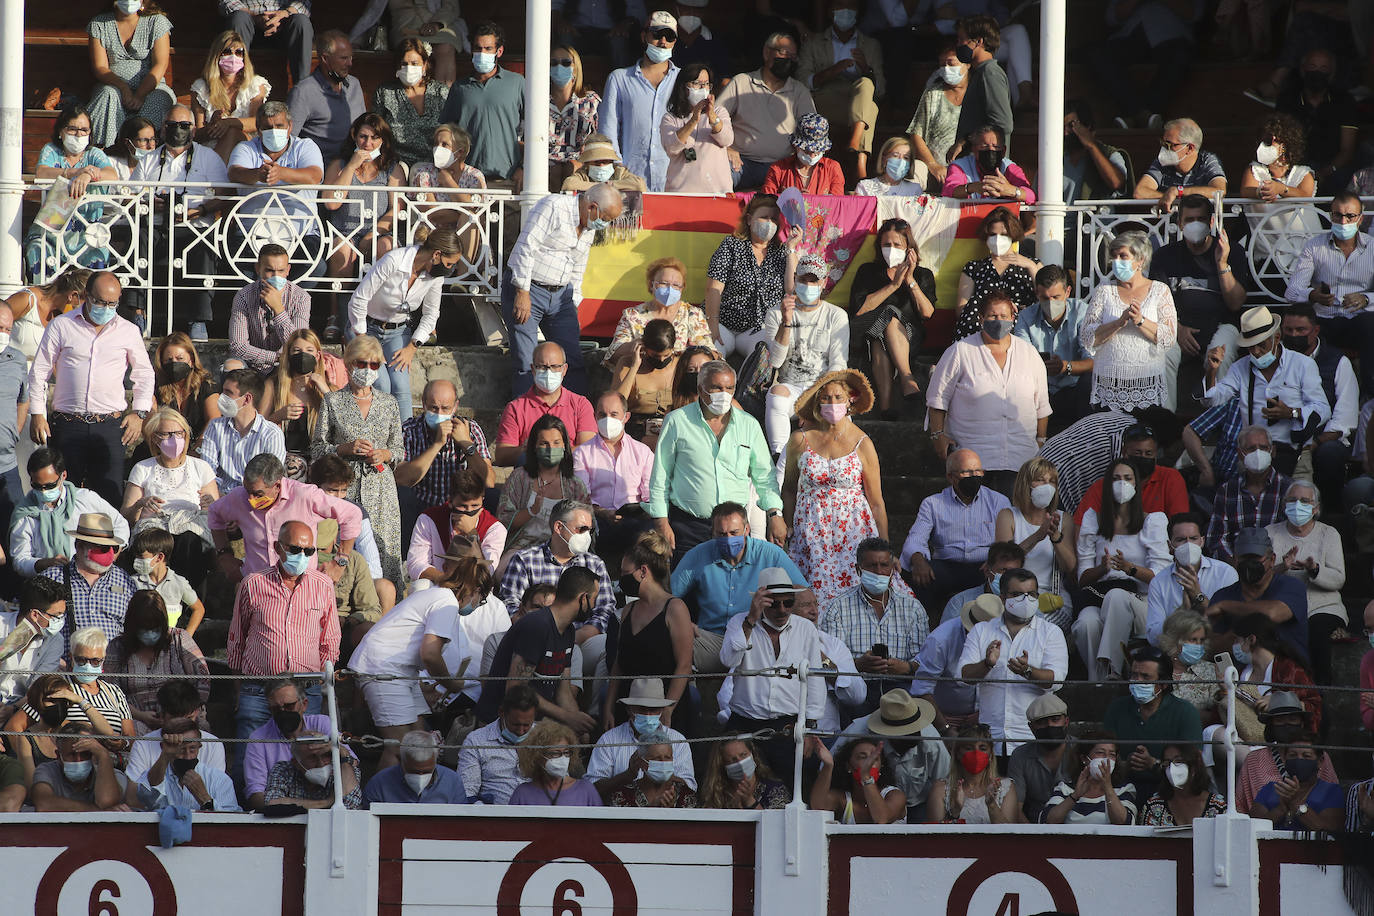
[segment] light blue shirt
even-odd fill
[[[942,713],[960,716],[969,714],[977,709],[977,686],[961,680],[949,681],[935,681],[936,677],[961,678],[960,659],[967,634],[963,626],[962,619],[957,616],[938,625],[926,640],[916,658],[917,672],[912,681],[910,691],[913,696],[929,696]]]
[[[698,545],[687,552],[672,574],[671,589],[673,594],[698,607],[697,627],[716,633],[723,633],[730,618],[748,610],[754,593],[757,589],[759,573],[766,568],[779,567],[786,571],[792,583],[804,588],[809,587],[805,578],[785,551],[771,542],[751,537],[747,539],[743,560],[736,566],[722,557],[718,543],[713,539]]]
[[[139,780],[137,790],[141,799],[151,808],[159,809],[170,806],[188,808],[194,811],[200,810],[200,804],[190,792],[181,785],[169,764],[166,769],[163,781],[156,787],[149,785],[147,771]],[[218,812],[242,812],[238,804],[233,783],[226,773],[213,767],[198,764],[195,771],[201,779],[213,802],[213,811]]]
[[[220,492],[224,493],[241,485],[244,467],[250,459],[260,454],[268,453],[285,462],[284,435],[280,427],[257,414],[246,435],[240,435],[232,419],[224,416],[213,419],[206,428],[201,441],[200,457],[214,469]]]
[[[947,602],[941,617],[940,624],[953,620],[961,619],[961,614],[963,606],[988,591],[985,585],[977,585],[957,593]]]
[[[955,494],[951,486],[921,501],[917,517],[902,548],[900,560],[903,569],[910,569],[912,555],[920,553],[930,560],[946,560],[963,563],[981,563],[986,560],[988,547],[994,540],[996,518],[1001,509],[1011,507],[1007,497],[984,485],[971,505],[966,505]]]
[[[1077,299],[1068,299],[1066,311],[1058,328],[1052,327],[1039,302],[1022,310],[1016,320],[1013,330],[1013,334],[1031,344],[1037,352],[1055,355],[1065,362],[1092,359],[1091,355],[1084,348],[1079,339],[1079,330],[1086,304]],[[1047,375],[1048,390],[1051,394],[1076,385],[1079,381],[1079,375]]]
[[[319,235],[320,227],[314,204],[317,196],[316,190],[294,188],[283,183],[271,186],[259,185],[258,192],[271,187],[287,192],[277,196],[263,195],[239,204],[239,213],[259,214],[265,219],[277,218],[291,223],[299,236]],[[321,151],[314,141],[303,137],[291,137],[286,149],[276,161],[277,166],[290,169],[325,168]],[[238,143],[234,148],[229,159],[229,168],[240,167],[250,169],[261,168],[268,157],[260,137]],[[244,228],[252,226],[249,220]]]
[[[1176,563],[1170,563],[1156,573],[1149,586],[1147,594],[1147,612],[1146,635],[1149,642],[1156,647],[1164,624],[1168,616],[1186,605],[1184,593],[1175,576]],[[1199,588],[1209,601],[1214,593],[1238,582],[1238,573],[1232,565],[1203,556],[1198,575]]]
[[[665,188],[668,157],[660,139],[659,125],[666,113],[666,107],[681,69],[670,61],[669,71],[656,88],[643,74],[638,60],[634,65],[613,72],[608,79],[599,112],[601,131],[609,137],[619,153],[626,168],[645,179],[651,192],[662,192]]]

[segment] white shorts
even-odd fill
[[[378,680],[362,677],[361,688],[375,725],[385,727],[408,725],[417,721],[419,717],[428,715],[430,711],[417,680]]]

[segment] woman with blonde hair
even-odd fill
[[[409,184],[415,187],[441,189],[486,189],[484,173],[465,162],[472,148],[472,139],[467,131],[455,124],[444,123],[436,126],[430,137],[431,147],[429,158],[412,164]],[[414,200],[420,204],[471,201],[471,195],[440,192],[433,193],[417,193]],[[438,207],[427,209],[427,219],[435,226],[453,225],[462,215],[459,211]]]
[[[13,314],[13,326],[11,330],[11,345],[18,349],[31,361],[35,355],[44,331],[51,318],[81,305],[92,272],[87,268],[71,267],[59,274],[47,284],[24,287],[4,300]]]
[[[698,795],[698,807],[704,808],[746,810],[779,809],[786,807],[791,797],[790,788],[774,777],[765,760],[758,755],[752,740],[742,737],[727,738],[712,745]]]
[[[431,63],[432,46],[427,42],[414,37],[402,39],[394,48],[398,65],[395,78],[384,82],[375,90],[373,110],[379,113],[391,127],[400,159],[407,166],[430,159],[431,149],[428,144],[434,131],[441,123],[441,115],[449,93],[448,84],[432,76]]]
[[[347,373],[340,360],[325,351],[317,335],[307,327],[291,333],[284,344],[274,373],[265,381],[263,395],[264,413],[269,421],[276,423],[283,428],[287,458],[285,464],[288,476],[303,481],[310,459],[311,443],[324,397],[347,383]]]
[[[1073,616],[1070,594],[1075,581],[1077,558],[1072,513],[1062,512],[1059,499],[1059,472],[1051,462],[1036,456],[1025,462],[1019,470],[1012,488],[1011,507],[1000,510],[996,519],[994,541],[1017,543],[1026,553],[1022,566],[1035,574],[1041,594],[1052,593],[1064,600],[1061,608],[1045,616],[1068,635]]]
[[[551,123],[549,148],[550,170],[549,187],[559,187],[578,168],[581,149],[588,136],[597,132],[599,125],[599,108],[602,100],[598,93],[583,84],[584,72],[580,54],[571,45],[555,45],[550,52],[550,111]]]
[[[1159,648],[1172,660],[1173,696],[1197,707],[1204,728],[1220,721],[1218,705],[1224,693],[1223,687],[1215,682],[1220,680],[1220,672],[1215,662],[1207,657],[1207,647],[1212,632],[1206,617],[1194,611],[1183,609],[1172,612],[1166,619],[1158,639]]]
[[[210,421],[220,416],[218,404],[218,392],[211,374],[202,363],[195,345],[185,332],[175,331],[165,337],[157,347],[152,362],[156,375],[155,399],[159,405],[171,408],[183,417],[192,431],[190,450],[197,452],[200,440]],[[135,459],[141,458],[140,454],[135,454]]]
[[[194,139],[201,144],[213,147],[218,155],[227,162],[236,143],[251,138],[256,132],[256,113],[272,90],[269,81],[255,72],[247,46],[234,30],[226,30],[217,35],[210,47],[199,78],[190,86],[195,127]]]
[[[351,339],[344,349],[344,360],[350,372],[348,387],[328,394],[323,399],[311,446],[312,459],[335,453],[349,462],[356,472],[347,499],[361,506],[371,520],[385,577],[395,584],[399,593],[404,587],[401,552],[400,514],[394,474],[395,465],[404,458],[399,407],[396,398],[374,387],[384,361],[382,345],[373,337],[360,335]]]
[[[518,768],[528,781],[516,787],[507,802],[511,805],[599,806],[603,803],[594,783],[582,777],[584,769],[574,733],[566,725],[551,719],[543,719],[532,727],[521,742],[517,751]]]
[[[928,798],[928,820],[933,823],[995,824],[1024,822],[1015,785],[1011,779],[999,777],[990,729],[983,723],[960,730],[955,740],[948,776],[932,781]]]
[[[689,346],[712,346],[711,333],[703,310],[683,300],[687,271],[680,258],[670,256],[658,259],[649,264],[646,270],[646,284],[651,298],[641,304],[625,309],[618,322],[611,341],[610,360],[623,361],[631,355],[635,342],[643,338],[646,325],[654,319],[662,319],[672,323],[675,333],[674,354],[679,354]]]
[[[180,413],[168,407],[159,407],[143,421],[144,442],[153,456],[136,463],[129,471],[121,511],[130,523],[132,535],[147,527],[161,528],[172,534],[175,542],[168,564],[197,585],[203,581],[204,570],[209,564],[208,550],[213,547],[208,525],[208,508],[220,496],[214,470],[206,461],[188,454],[192,439],[191,427]]]

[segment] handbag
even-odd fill
[[[1093,585],[1083,587],[1083,591],[1098,602],[1099,606],[1105,599],[1108,592],[1115,590],[1127,590],[1134,595],[1139,595],[1138,583],[1133,579],[1112,578],[1099,581]]]
[[[762,422],[766,397],[775,380],[777,373],[777,367],[773,365],[766,341],[761,341],[755,345],[753,351],[744,361],[737,375],[737,383],[735,397],[744,410]]]

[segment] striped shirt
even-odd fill
[[[896,589],[889,589],[884,614],[879,618],[862,591],[862,586],[836,596],[826,605],[820,617],[820,629],[844,642],[855,656],[867,654],[873,645],[880,643],[888,646],[889,658],[906,660],[914,663],[929,634],[929,619],[924,607],[913,597],[901,593]]]
[[[137,587],[129,574],[119,567],[111,567],[91,585],[71,561],[65,566],[48,567],[40,575],[68,585],[71,593],[68,603],[67,621],[63,631],[64,641],[64,655],[70,654],[70,636],[79,629],[93,626],[100,628],[111,641],[117,639],[123,634],[125,617],[129,601]]]
[[[1257,497],[1248,490],[1244,474],[1231,477],[1222,484],[1215,496],[1205,540],[1205,548],[1209,556],[1230,563],[1235,536],[1242,529],[1252,527],[1266,527],[1273,523],[1286,520],[1283,504],[1283,499],[1291,480],[1271,467],[1264,487]]]
[[[1065,819],[1065,824],[1111,824],[1106,795],[1094,798],[1084,797],[1075,802]],[[1116,788],[1116,794],[1127,814],[1126,826],[1135,823],[1137,814],[1136,791],[1133,783],[1128,783]],[[1072,795],[1075,789],[1066,782],[1060,782],[1039,815],[1039,823],[1046,823],[1048,813]]]
[[[1352,784],[1347,793],[1345,830],[1350,833],[1374,833],[1364,825],[1369,822],[1363,818],[1359,806],[1361,789],[1367,793],[1374,794],[1374,778]]]
[[[260,454],[272,454],[284,462],[286,457],[284,434],[280,426],[257,414],[246,435],[240,435],[233,419],[223,416],[211,420],[204,432],[200,448],[200,457],[213,469],[220,493],[224,494],[241,485],[243,471],[248,461]]]
[[[467,458],[459,454],[457,443],[451,438],[439,451],[425,476],[413,486],[414,495],[422,507],[440,506],[450,501],[453,472],[467,467]],[[406,462],[413,461],[433,444],[434,436],[423,416],[411,416],[402,422],[402,435]],[[491,456],[484,433],[475,421],[455,417],[454,422],[466,422],[471,442],[477,446],[477,454],[490,462]]]
[[[572,285],[575,301],[582,299],[582,280],[595,232],[579,228],[581,220],[578,195],[550,195],[539,201],[531,210],[508,260],[512,283],[516,289],[528,290],[532,282],[558,288]]]
[[[1356,233],[1355,247],[1349,257],[1340,251],[1330,231],[1314,236],[1306,243],[1293,267],[1284,296],[1291,303],[1306,303],[1313,287],[1324,282],[1337,300],[1337,305],[1313,305],[1315,313],[1320,319],[1349,318],[1374,311],[1374,280],[1374,238],[1364,232]],[[1363,292],[1370,300],[1360,311],[1350,311],[1338,305],[1344,295]]]
[[[325,573],[311,569],[300,576],[294,589],[287,589],[277,565],[250,575],[240,583],[228,637],[227,657],[230,668],[244,674],[267,677],[290,672],[319,672],[326,661],[335,661],[339,658],[340,634],[333,582]]]
[[[1074,509],[1092,484],[1104,477],[1112,460],[1121,453],[1121,441],[1124,431],[1138,422],[1134,416],[1116,409],[1088,415],[1046,441],[1039,451],[1039,456],[1051,462],[1059,472],[1059,489],[1060,505],[1067,509]]]
[[[115,734],[122,734],[124,721],[132,719],[131,708],[124,691],[114,683],[101,678],[95,682],[99,689],[93,696],[76,679],[68,677],[68,684],[78,697],[102,715]],[[68,708],[64,723],[91,724],[89,716],[77,704],[71,704]],[[26,702],[20,707],[32,723],[41,719],[38,711]]]

